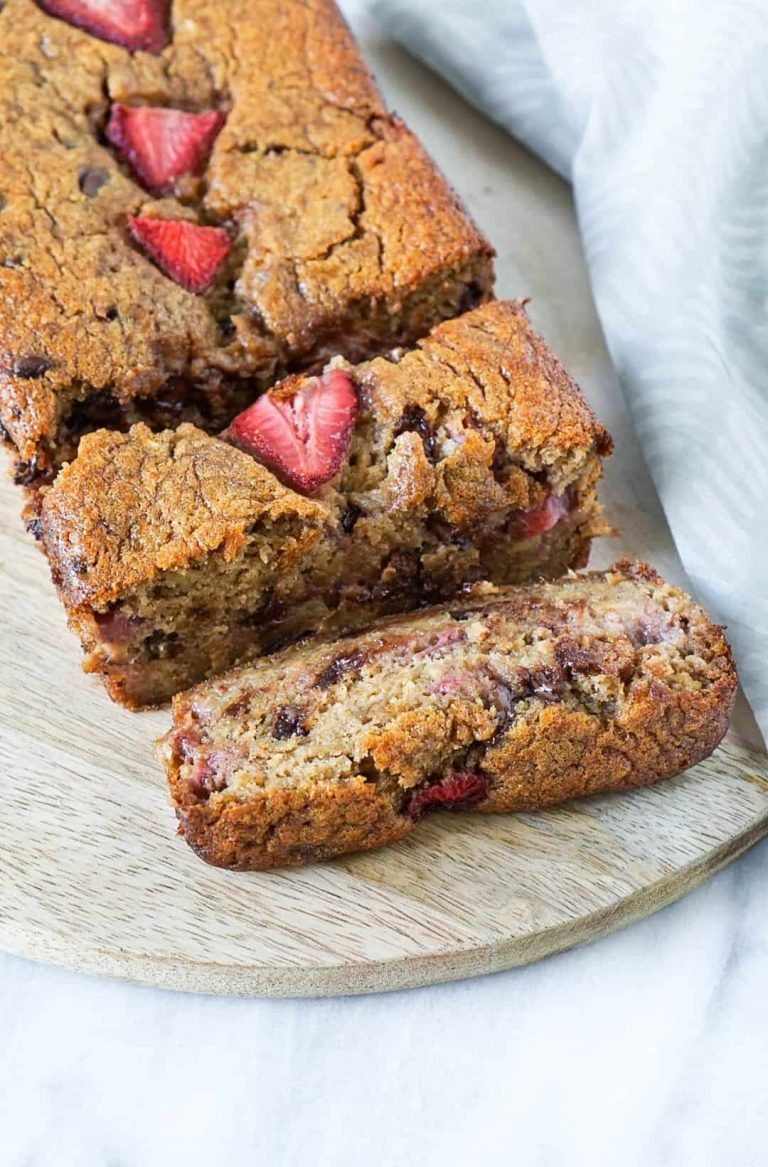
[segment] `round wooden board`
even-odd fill
[[[152,742],[167,726],[168,713],[130,714],[112,705],[96,680],[80,673],[78,651],[52,590],[45,561],[21,527],[18,494],[5,484],[0,490],[0,568],[2,575],[0,690],[0,830],[0,947],[15,954],[95,973],[183,990],[230,994],[309,995],[358,993],[426,984],[519,965],[606,933],[668,903],[700,882],[768,832],[768,767],[763,757],[726,743],[712,758],[674,781],[632,794],[596,798],[545,813],[519,816],[439,815],[395,847],[303,869],[246,875],[207,868],[177,839],[160,768],[152,757]]]

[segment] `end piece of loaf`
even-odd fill
[[[84,438],[78,457],[62,471],[43,499],[39,528],[69,620],[88,653],[87,668],[104,674],[113,697],[133,707],[158,703],[184,687],[293,638],[317,631],[341,630],[452,595],[469,580],[487,579],[504,585],[560,575],[569,567],[585,565],[591,537],[606,530],[594,490],[610,440],[568,375],[532,328],[520,302],[494,302],[439,326],[413,349],[347,368],[360,405],[344,465],[310,500],[283,486],[247,454],[189,425],[155,435],[141,424],[125,434],[102,431]]]
[[[710,754],[727,730],[737,680],[723,631],[693,601],[646,566],[621,562],[611,570],[523,588],[495,589],[481,585],[477,595],[411,616],[385,621],[357,635],[291,649],[178,696],[174,702],[174,723],[161,748],[184,839],[209,863],[253,870],[307,862],[394,842],[410,832],[421,817],[432,810],[531,811],[584,795],[641,786],[673,776]]]

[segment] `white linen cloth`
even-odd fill
[[[677,548],[698,598],[727,625],[744,687],[764,735],[768,735],[768,159],[768,17],[762,0],[502,0],[367,0],[382,26],[454,84],[461,92],[572,182],[586,257],[602,326]]]

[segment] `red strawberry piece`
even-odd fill
[[[407,814],[416,821],[432,810],[458,810],[470,808],[484,799],[488,791],[488,783],[486,778],[479,774],[465,771],[449,771],[440,781],[413,790],[407,805]]]
[[[567,494],[557,496],[550,496],[538,507],[528,511],[520,509],[511,512],[506,527],[508,534],[515,539],[526,539],[550,530],[564,517],[568,514],[571,508],[570,500]]]
[[[220,264],[228,254],[230,243],[227,233],[223,228],[202,226],[186,220],[171,220],[148,217],[129,216],[128,221],[131,234],[142,246],[162,271],[180,285],[191,292],[202,293],[209,287]]]
[[[439,696],[463,694],[474,685],[470,674],[453,671],[449,671],[429,686],[429,692]]]
[[[171,108],[153,107],[133,107],[114,102],[106,129],[106,137],[128,163],[136,176],[149,192],[159,195],[167,191],[175,179],[185,174],[196,173],[202,169],[215,139],[226,117],[216,110],[193,113]]]
[[[108,612],[94,614],[101,638],[105,642],[115,644],[127,643],[147,622],[144,618],[133,616],[128,616],[118,608]]]
[[[167,0],[38,0],[39,6],[48,14],[108,42],[113,43],[132,51],[141,50],[158,55],[169,42]]]
[[[201,749],[195,756],[190,774],[187,779],[188,788],[193,795],[203,801],[207,801],[211,794],[221,791],[226,787],[228,775],[237,752],[231,748],[226,747],[218,749]]]
[[[236,418],[221,436],[251,455],[274,472],[286,484],[301,494],[311,494],[336,475],[344,461],[359,405],[355,386],[346,372],[336,369],[305,381],[302,388],[286,398],[272,393],[265,394]]]

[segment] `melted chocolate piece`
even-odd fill
[[[453,620],[461,622],[466,620],[473,616],[486,615],[492,610],[492,606],[487,604],[478,604],[462,608],[454,609],[450,609],[448,614]]]
[[[395,600],[399,606],[423,605],[429,602],[429,596],[435,589],[422,580],[420,556],[417,551],[393,552],[382,571],[381,581],[375,586],[374,593],[376,599],[387,605]]]
[[[52,363],[50,359],[44,355],[40,354],[32,354],[21,358],[15,363],[12,370],[15,376],[24,379],[39,379],[52,368]]]
[[[354,528],[355,524],[362,513],[361,508],[350,502],[342,513],[340,520],[341,527],[346,534],[350,534]]]
[[[534,698],[545,703],[557,703],[562,697],[564,691],[565,679],[562,668],[555,666],[546,666],[533,670],[521,668],[515,676],[517,699]]]
[[[427,419],[423,408],[412,403],[406,407],[394,431],[395,437],[407,432],[415,432],[422,440],[427,458],[433,465],[439,460],[436,437],[432,428]]]
[[[78,185],[81,192],[88,198],[94,198],[105,184],[109,182],[110,176],[108,172],[102,168],[98,167],[82,167],[78,174]]]
[[[348,655],[340,655],[334,658],[328,665],[315,679],[314,683],[316,687],[323,689],[327,688],[336,683],[344,676],[357,671],[365,661],[365,654],[359,651]]]
[[[301,707],[293,705],[286,705],[279,709],[275,718],[272,731],[272,736],[280,740],[284,740],[298,736],[307,736],[309,732],[305,722],[305,712]]]
[[[490,675],[496,687],[494,703],[499,711],[497,727],[493,735],[486,743],[486,749],[495,748],[516,720],[515,705],[522,700],[534,699],[544,704],[556,704],[562,699],[566,678],[563,670],[558,663],[554,667],[546,666],[533,670],[523,667],[517,670],[512,679],[505,679],[491,671]]]
[[[634,636],[616,636],[609,641],[595,640],[587,645],[582,645],[579,641],[569,637],[562,637],[555,646],[555,657],[567,677],[572,678],[578,675],[603,674],[628,679],[634,669],[636,660],[636,649],[650,643],[657,643],[655,639],[646,640],[644,636],[638,641]]]
[[[594,646],[583,646],[573,639],[563,638],[556,643],[554,651],[556,660],[565,672],[572,674],[601,671],[603,654]]]

